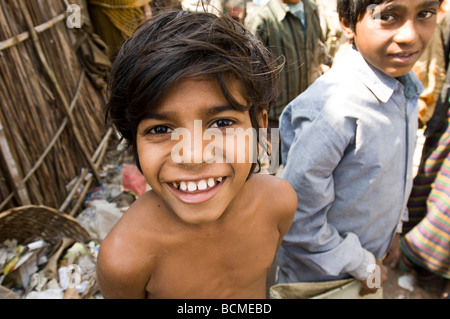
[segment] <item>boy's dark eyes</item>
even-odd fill
[[[234,121],[233,121],[229,119],[219,119],[212,123],[211,128],[218,128],[230,126],[234,124]]]
[[[153,127],[147,130],[147,133],[154,134],[159,134],[157,135],[163,134],[172,133],[173,130],[167,126],[162,125],[158,125],[158,126]]]
[[[375,12],[371,15],[375,19],[379,19],[386,23],[393,22],[402,17],[401,13],[396,13],[395,10],[390,10],[392,9],[388,8],[385,10],[381,10],[381,12]],[[433,9],[429,9],[421,11],[417,15],[417,17],[421,19],[427,19],[431,18],[438,13],[437,12],[437,11]]]
[[[423,11],[418,14],[418,17],[424,19],[430,18],[435,15],[437,14],[437,12],[433,10],[426,10],[428,11]]]
[[[174,131],[171,127],[164,125],[158,125],[150,128],[145,131],[145,134],[152,134],[157,135],[170,134]],[[218,119],[213,122],[210,127],[213,128],[221,128],[228,127],[236,123],[235,122],[235,121],[228,119]]]
[[[380,19],[387,22],[392,20],[393,18],[394,20],[394,16],[391,14],[381,14],[380,17]]]

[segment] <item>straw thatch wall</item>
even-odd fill
[[[0,0],[0,205],[0,211],[13,207],[30,204],[50,206],[74,215],[84,195],[71,192],[66,186],[78,177],[76,188],[86,190],[99,178],[98,171],[111,132],[105,128],[101,109],[106,101],[105,80],[109,70],[109,61],[103,51],[102,44],[91,32],[89,17],[83,9],[81,28],[71,28],[77,25],[77,11],[67,11],[69,4],[76,4],[85,9],[85,0]],[[79,201],[73,201],[77,196]]]

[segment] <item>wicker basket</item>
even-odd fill
[[[55,246],[61,238],[68,238],[83,242],[89,241],[91,237],[87,231],[79,224],[77,220],[52,208],[44,206],[29,205],[10,209],[0,214],[0,243],[8,239],[17,239],[19,244],[26,244],[40,238]]]

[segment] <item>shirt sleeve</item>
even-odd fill
[[[285,237],[283,245],[294,259],[298,259],[325,276],[337,276],[345,272],[360,280],[365,280],[370,274],[367,270],[368,265],[375,263],[375,256],[361,246],[358,236],[353,233],[340,234],[334,225],[328,221],[328,213],[335,199],[335,193],[333,172],[343,157],[347,146],[353,136],[351,126],[344,123],[340,126],[329,122],[324,114],[316,114],[308,113],[308,108],[300,108],[296,109],[288,108],[281,118],[282,151],[285,165],[283,176],[296,190],[298,197],[298,208],[292,225],[288,233]]]

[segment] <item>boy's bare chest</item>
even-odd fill
[[[158,264],[147,287],[151,297],[172,298],[250,298],[255,297],[264,298],[265,288],[265,280],[276,252],[278,237],[277,232],[251,232],[234,232],[217,236],[193,236],[183,238],[179,237],[177,241],[171,241],[162,249],[158,259]]]

